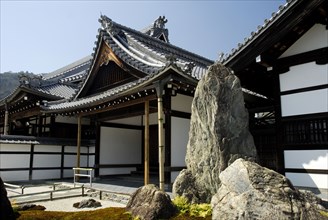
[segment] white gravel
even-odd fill
[[[107,200],[101,200],[93,198],[91,199],[95,199],[95,200],[100,202],[102,206],[97,208],[84,208],[78,209],[73,207],[73,204],[77,202],[82,202],[80,201],[92,198],[90,197],[84,196],[86,197],[77,197],[64,199],[60,199],[51,201],[37,202],[35,202],[32,204],[41,205],[47,208],[46,209],[45,211],[63,211],[67,212],[78,211],[89,211],[103,208],[112,207],[125,207],[126,205],[119,203]]]

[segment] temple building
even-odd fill
[[[56,179],[72,177],[72,167],[87,167],[94,168],[96,177],[112,175],[129,175],[133,173],[144,175],[145,183],[149,183],[149,175],[154,174],[159,176],[159,184],[161,188],[172,183],[178,174],[185,166],[184,159],[187,145],[192,101],[197,84],[213,61],[173,45],[169,41],[168,31],[165,27],[167,19],[161,16],[150,26],[140,32],[115,22],[103,14],[99,20],[101,25],[92,55],[44,76],[32,78],[22,76],[20,86],[11,94],[0,102],[0,130],[2,134],[0,140],[0,175],[7,181],[13,180]],[[306,1],[302,0],[291,0],[281,7],[241,44],[229,54],[220,56],[218,61],[231,68],[240,79],[243,88],[245,104],[250,114],[250,129],[255,141],[260,160],[260,164],[285,174],[297,186],[311,187],[328,189],[328,136],[327,131],[328,109],[327,2],[323,0]],[[11,159],[18,157],[22,160],[14,164]]]

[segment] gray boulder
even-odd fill
[[[176,214],[177,210],[170,198],[165,192],[161,191],[154,185],[150,184],[139,188],[136,191],[131,197],[126,207],[126,208],[134,217],[138,217],[142,220],[168,219]]]
[[[325,209],[320,205],[321,199],[309,192],[303,193],[294,188],[288,179],[284,176],[272,170],[263,167],[253,162],[238,159],[220,174],[221,186],[218,191],[213,197],[211,203],[213,210],[212,219],[237,219],[241,220],[252,219],[305,219],[309,220],[313,219],[325,219],[319,212],[320,209]]]
[[[219,63],[212,65],[202,79],[199,81],[192,104],[192,110],[189,135],[189,139],[187,147],[186,159],[187,170],[180,173],[173,185],[173,195],[186,196],[189,201],[198,203],[209,202],[220,186],[219,174],[238,158],[243,158],[254,161],[257,157],[256,148],[254,144],[253,138],[248,129],[248,113],[244,105],[244,101],[243,94],[239,79],[227,68]],[[190,181],[191,178],[195,181]]]

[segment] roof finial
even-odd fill
[[[163,29],[164,27],[165,29],[165,22],[166,24],[168,20],[164,17],[166,16],[161,17],[163,16],[159,16],[159,17],[156,21],[155,19],[154,26],[154,27]]]

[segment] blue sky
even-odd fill
[[[16,71],[27,71],[35,73],[45,73],[53,71],[88,55],[92,53],[100,25],[98,21],[100,14],[104,14],[116,22],[134,29],[140,30],[149,25],[158,17],[165,15],[168,20],[166,26],[169,30],[170,43],[213,60],[217,59],[220,52],[228,53],[240,42],[252,32],[256,30],[258,25],[262,25],[265,19],[270,18],[272,13],[278,11],[278,6],[286,3],[282,0],[246,0],[176,1],[82,1],[51,1],[29,1],[1,0],[1,55],[0,72]]]

